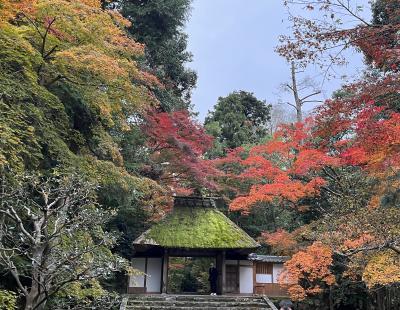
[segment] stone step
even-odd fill
[[[133,300],[129,300],[128,305],[137,306],[141,305],[144,306],[165,306],[188,307],[198,306],[205,307],[245,307],[243,306],[252,307],[258,307],[265,306],[265,302],[261,300],[255,301],[225,301],[223,302],[219,301],[194,301],[188,300],[182,301],[172,300],[168,301],[164,300],[164,301],[159,300],[155,301]]]
[[[209,299],[129,299],[129,301],[134,301],[153,302],[164,302],[162,301],[171,302],[177,301],[182,302],[188,302],[186,301],[195,302],[200,302],[198,303],[206,302],[215,302],[219,303],[230,302],[239,302],[237,303],[244,302],[246,303],[251,302],[263,302],[263,300],[261,299],[245,299],[247,300],[240,299]]]
[[[127,298],[125,310],[139,310],[137,309],[146,310],[167,310],[169,309],[182,310],[243,310],[247,309],[254,310],[261,309],[272,310],[261,296],[244,296],[226,295],[222,296],[200,295],[132,295]]]
[[[266,305],[258,307],[250,307],[246,306],[242,307],[211,307],[195,306],[187,307],[165,306],[141,306],[143,305],[133,306],[130,305],[126,307],[126,310],[179,310],[246,310],[250,309],[255,310],[261,309],[268,310],[273,310]]]
[[[184,301],[188,300],[193,301],[215,301],[219,302],[240,301],[246,301],[244,302],[253,301],[258,301],[263,300],[259,297],[248,296],[222,296],[200,295],[192,295],[194,296],[188,295],[136,295],[130,297],[129,300],[147,300],[152,301],[167,300],[167,301],[171,300]]]

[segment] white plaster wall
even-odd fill
[[[259,283],[272,283],[272,275],[270,274],[256,274],[256,282]]]
[[[279,278],[279,276],[283,269],[283,264],[281,263],[274,263],[273,266],[273,279],[274,283],[277,283]]]
[[[146,292],[149,293],[160,293],[161,291],[161,286],[162,264],[162,258],[148,258],[147,267],[147,272],[146,285],[147,289]]]
[[[144,274],[143,275],[135,276],[130,276],[129,279],[129,287],[144,287]],[[132,267],[144,273],[145,272],[145,258],[133,258],[132,261]]]
[[[252,294],[253,292],[253,270],[252,266],[240,266],[239,271],[239,275],[240,293],[247,294]]]

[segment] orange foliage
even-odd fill
[[[368,233],[365,233],[360,236],[360,237],[353,239],[349,239],[344,241],[343,246],[344,249],[354,249],[358,248],[375,240],[375,239],[372,235]]]
[[[10,20],[11,19],[15,18],[18,13],[23,12],[27,14],[31,14],[35,12],[37,3],[37,0],[0,0],[0,22],[5,22]]]
[[[131,25],[130,21],[114,10],[102,10],[101,0],[44,0],[40,1],[34,0],[0,0],[0,21],[9,21],[13,19],[18,19],[21,21],[29,21],[30,24],[35,26],[36,30],[42,32],[41,37],[45,33],[46,29],[49,25],[49,21],[55,19],[47,31],[59,39],[73,43],[79,46],[101,42],[102,47],[106,47],[108,51],[114,51],[118,53],[123,53],[129,57],[144,53],[144,45],[134,41],[126,34],[125,29]],[[95,32],[96,36],[92,36]]]
[[[368,120],[360,120],[358,134],[360,147],[362,147],[367,155],[369,168],[374,170],[385,169],[389,167],[399,169],[400,167],[400,113],[392,113],[389,118],[374,122],[372,121],[377,115],[378,111],[372,111],[371,114],[366,116]]]
[[[291,259],[284,264],[284,269],[279,278],[279,283],[283,286],[287,287],[291,298],[295,300],[302,300],[309,296],[316,295],[322,292],[324,286],[330,286],[334,284],[336,280],[330,269],[333,260],[332,257],[333,252],[329,247],[319,242],[314,242],[311,246],[307,247],[304,251],[300,251],[293,255]]]
[[[94,8],[101,8],[101,0],[80,0],[81,3]]]
[[[276,253],[280,255],[292,255],[297,245],[297,242],[292,234],[282,229],[278,229],[275,233],[270,233],[266,232],[262,233],[262,237],[268,245],[269,244],[272,248],[274,253]]]
[[[237,161],[244,168],[243,172],[236,177],[249,180],[254,184],[246,195],[239,196],[230,203],[230,210],[244,213],[248,213],[250,208],[258,202],[266,202],[279,204],[287,202],[294,205],[301,199],[318,195],[321,187],[325,185],[326,181],[320,177],[316,176],[316,173],[326,166],[339,166],[340,160],[327,154],[326,151],[314,147],[311,132],[313,124],[310,119],[303,123],[299,123],[292,125],[285,125],[277,131],[272,140],[264,144],[253,147],[249,152],[249,156],[243,160],[240,156],[242,152],[233,152],[229,153],[226,159],[215,162],[218,164]]]
[[[319,188],[325,184],[325,180],[319,177],[315,177],[308,182],[303,182],[296,180],[289,180],[281,182],[278,181],[270,184],[262,185],[256,185],[252,186],[248,195],[246,196],[241,196],[234,199],[230,205],[230,211],[241,211],[244,213],[248,212],[249,208],[256,203],[259,202],[279,203],[286,202],[297,203],[301,198],[311,197],[319,194]]]
[[[43,63],[40,68],[38,79],[42,85],[49,86],[54,83],[64,83],[79,93],[88,105],[100,112],[102,124],[108,128],[114,127],[122,131],[126,131],[130,129],[132,123],[130,119],[131,115],[143,111],[150,106],[158,104],[151,92],[153,86],[162,87],[156,77],[142,70],[134,59],[144,55],[144,46],[130,38],[124,28],[131,23],[116,11],[102,10],[101,0],[84,0],[74,1],[70,0],[12,1],[7,0],[9,10],[20,21],[17,25],[28,27],[32,36],[32,40],[39,40],[34,44],[41,47],[39,51],[43,59]],[[114,148],[116,153],[120,151]]]

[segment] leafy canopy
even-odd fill
[[[212,112],[210,111],[204,123],[207,131],[215,137],[217,143],[216,148],[219,154],[211,154],[211,157],[220,156],[225,154],[226,149],[232,149],[247,144],[257,143],[266,136],[267,130],[266,124],[270,119],[270,106],[264,101],[259,100],[251,93],[243,91],[234,92],[225,97],[220,97]]]
[[[183,30],[186,21],[189,15],[190,11],[191,0],[161,0],[157,1],[137,0],[123,0],[118,3],[121,8],[121,14],[131,21],[132,25],[129,29],[129,33],[139,42],[145,44],[145,64],[151,69],[152,73],[158,77],[165,87],[156,89],[155,93],[161,104],[163,111],[170,111],[186,109],[190,106],[191,91],[195,87],[197,80],[197,74],[186,66],[192,59],[192,54],[187,51],[187,35]]]

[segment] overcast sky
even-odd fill
[[[199,114],[199,120],[203,121],[207,113],[216,102],[219,96],[225,96],[234,90],[243,90],[253,92],[257,98],[276,104],[281,96],[278,86],[290,78],[290,69],[285,60],[275,53],[274,49],[278,43],[278,36],[288,31],[287,13],[281,0],[194,0],[191,17],[187,24],[186,31],[189,36],[189,44],[188,48],[193,54],[194,60],[189,66],[198,72],[198,81],[197,88],[194,92],[192,101]],[[362,68],[362,56],[352,51],[349,55],[351,62],[346,68],[342,68],[340,73],[351,77]],[[324,82],[323,93],[319,99],[327,99],[342,83],[339,79]],[[321,72],[311,68],[307,75],[321,81]],[[367,4],[368,0],[357,0],[357,2]],[[306,110],[313,107],[307,106]]]

